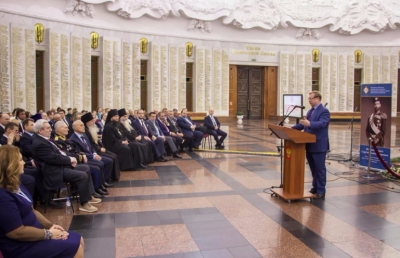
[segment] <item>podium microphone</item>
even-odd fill
[[[326,107],[328,104],[329,103],[325,103],[324,107]]]
[[[294,108],[306,109],[305,108],[305,106],[303,106],[295,105]]]

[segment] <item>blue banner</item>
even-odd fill
[[[392,87],[392,83],[383,83],[381,84],[362,84],[361,89],[361,118],[360,141],[360,166],[368,166],[369,148],[369,139],[375,142],[380,153],[385,162],[390,166],[391,124],[391,107]],[[384,169],[384,167],[381,163],[376,155],[374,150],[371,145],[371,162],[370,164],[372,169]]]

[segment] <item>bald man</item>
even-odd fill
[[[217,118],[217,117],[214,116],[214,109],[210,108],[212,109],[209,109],[209,115],[204,118],[204,124],[207,128],[207,133],[213,135],[214,138],[216,142],[216,146],[215,144],[216,149],[224,149],[223,142],[226,137],[227,137],[227,133],[221,130],[220,127],[220,123]],[[220,134],[221,138],[218,137]]]

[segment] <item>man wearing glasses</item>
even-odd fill
[[[322,97],[320,91],[311,91],[308,100],[312,108],[308,111],[306,116],[298,122],[300,123],[292,127],[294,129],[301,130],[316,135],[316,143],[306,143],[306,157],[313,177],[311,193],[316,194],[316,198],[324,198],[326,191],[326,169],[325,165],[326,155],[328,148],[328,131],[330,119],[330,111],[322,105],[321,100]]]

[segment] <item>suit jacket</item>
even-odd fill
[[[21,137],[20,140],[20,147],[22,155],[27,159],[33,159],[32,145],[34,136],[29,135],[28,133],[24,132]]]
[[[205,126],[210,130],[214,130],[215,128],[215,127],[210,116],[211,115],[207,115],[204,119],[204,126]],[[217,118],[217,117],[214,116],[214,119],[218,127],[219,130],[220,127],[220,123]]]
[[[301,124],[297,124],[291,128],[303,131],[316,135],[316,143],[306,143],[306,152],[326,152],[328,149],[328,131],[330,119],[330,111],[321,104],[313,111],[313,113],[309,119],[310,123],[310,127],[305,127]],[[309,110],[306,116],[308,116]]]
[[[149,120],[148,119],[145,123],[149,126],[146,127],[149,129],[149,133],[152,137],[153,136],[157,137],[157,135],[161,136],[165,136],[164,135],[161,129],[156,121],[153,124],[153,121]],[[157,130],[158,128],[158,132],[157,134]]]
[[[0,128],[0,137],[2,137],[4,133],[5,132],[3,127],[1,125]]]
[[[177,123],[181,129],[183,133],[183,134],[191,136],[193,136],[193,132],[191,128],[191,125],[185,118],[181,117],[179,117],[177,121]],[[196,125],[195,124],[188,116],[186,117],[192,124],[192,125]]]
[[[3,134],[1,138],[0,139],[0,144],[3,145],[7,145],[8,142],[8,138]],[[13,145],[19,147],[20,143],[15,141],[15,140],[14,138]]]
[[[156,121],[163,134],[167,136],[170,136],[170,130],[167,125],[165,125],[162,121],[157,118]]]
[[[94,157],[93,152],[94,154],[94,151],[92,147],[89,138],[85,135],[87,134],[83,134],[83,136],[87,144],[87,148],[85,145],[75,132],[70,136],[69,140],[70,140],[83,152],[84,152],[88,159],[93,159]]]
[[[33,136],[32,150],[35,161],[44,176],[44,184],[47,189],[55,189],[63,187],[63,172],[64,168],[71,168],[71,161],[70,157],[62,155],[58,149],[51,143],[49,141],[38,135]]]
[[[167,118],[167,120],[169,124],[169,129],[171,132],[178,133],[182,133],[181,129],[175,120],[173,121],[169,118]]]
[[[144,136],[146,136],[151,137],[150,130],[147,123],[146,122],[148,121],[143,120],[144,126],[145,126],[147,130],[147,135],[146,133],[143,129],[142,125],[141,124],[141,120],[139,119],[137,119],[133,121],[132,125],[137,132]]]

